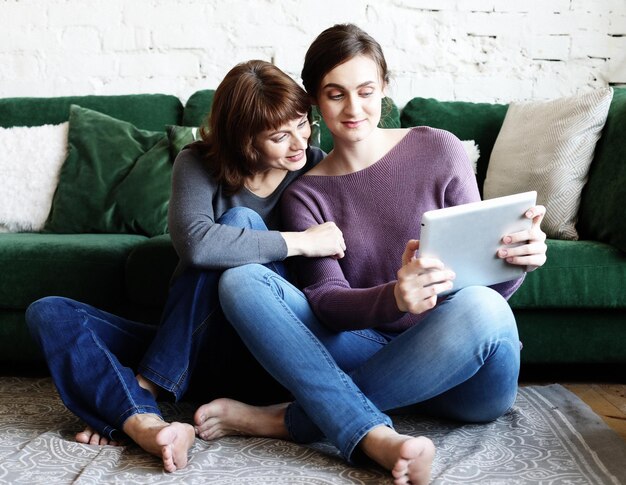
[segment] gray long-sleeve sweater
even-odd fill
[[[184,149],[175,160],[172,177],[172,191],[169,205],[168,220],[170,234],[174,247],[181,259],[175,273],[176,278],[188,265],[205,269],[225,269],[249,263],[264,263],[283,260],[287,255],[286,243],[278,231],[281,227],[280,214],[276,207],[283,192],[298,176],[315,166],[324,156],[323,152],[316,148],[308,148],[307,153],[307,163],[302,169],[288,173],[273,193],[266,197],[259,197],[245,188],[233,195],[225,195],[223,186],[216,181],[196,152],[191,149]],[[215,223],[228,209],[242,206],[254,210],[262,217],[270,231],[260,231],[233,227]]]

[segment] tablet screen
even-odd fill
[[[497,257],[497,250],[502,247],[506,247],[501,240],[504,235],[530,229],[532,221],[524,216],[525,212],[536,204],[536,191],[531,191],[502,197],[425,212],[422,217],[419,256],[441,259],[445,266],[456,273],[453,289],[442,294],[453,292],[467,286],[476,285],[487,286],[518,278],[524,271],[524,267],[510,264]]]

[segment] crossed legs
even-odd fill
[[[208,439],[231,433],[286,437],[303,443],[327,435],[349,460],[355,447],[391,471],[397,483],[426,483],[434,453],[432,442],[426,438],[414,438],[398,435],[379,412],[408,406],[462,421],[483,422],[497,418],[511,406],[516,394],[519,365],[519,342],[512,313],[503,298],[491,289],[475,287],[460,291],[437,308],[421,323],[399,335],[385,335],[372,331],[333,333],[318,322],[301,293],[287,282],[255,265],[227,271],[220,281],[220,296],[225,313],[251,351],[273,376],[294,394],[296,401],[288,405],[262,408],[254,408],[228,400],[218,400],[198,408],[195,416],[196,428],[200,436]],[[237,299],[230,299],[221,296],[229,294],[231,285],[238,285]]]

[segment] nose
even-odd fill
[[[293,142],[291,148],[294,150],[306,149],[308,145],[308,138],[310,138],[303,133],[298,133],[292,138]]]
[[[293,142],[291,145],[291,150],[303,150],[307,147],[309,142],[309,138],[311,135],[311,129],[301,131],[296,131],[294,136],[292,138]]]
[[[360,113],[360,101],[358,96],[356,93],[352,93],[346,98],[347,100],[343,110],[347,113],[345,114],[352,115]]]

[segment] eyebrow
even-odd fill
[[[276,130],[272,132],[271,132],[266,136],[271,137],[277,135],[275,134],[287,133],[291,130]],[[301,118],[299,119],[299,123],[305,119],[306,117],[308,120],[308,116],[307,114],[303,114]]]
[[[327,83],[329,84],[324,85],[322,89],[334,88],[341,89],[345,89],[345,87],[339,84],[333,83]],[[376,83],[375,81],[365,81],[357,86],[357,89],[360,88],[373,84],[377,84]]]

